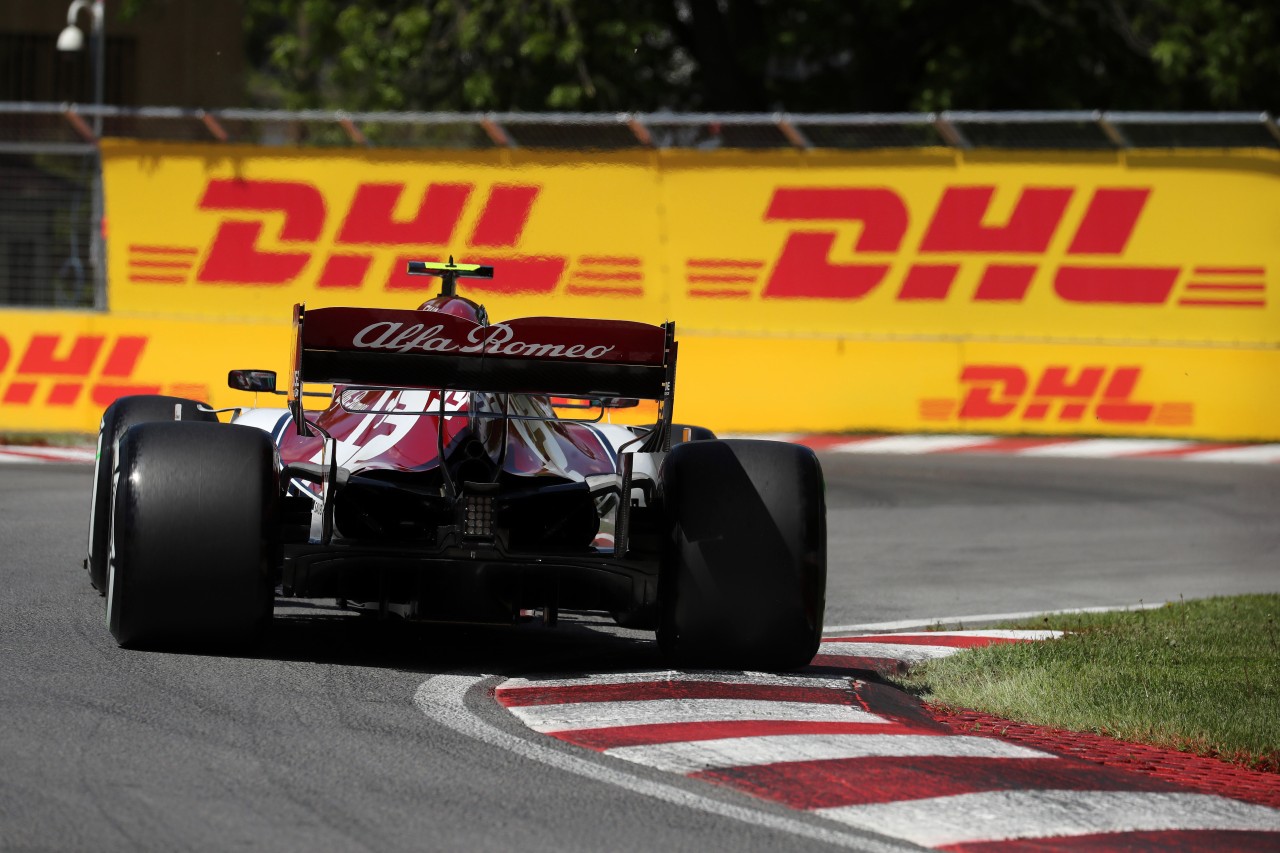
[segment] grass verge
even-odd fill
[[[0,434],[0,445],[39,447],[93,447],[96,442],[96,435],[81,433],[36,433],[10,432]]]
[[[1051,641],[987,646],[928,663],[898,680],[900,684],[933,704],[985,712],[1018,722],[1107,735],[1123,740],[1217,756],[1257,769],[1280,770],[1280,595],[1251,595],[1170,603],[1159,609],[1124,612],[1045,616],[1000,627],[1066,630],[1067,635]]]

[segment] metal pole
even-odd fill
[[[94,72],[94,102],[98,110],[93,117],[93,128],[95,137],[94,172],[92,187],[93,220],[92,224],[90,258],[94,273],[94,307],[100,310],[107,310],[107,296],[106,247],[103,232],[105,213],[101,148],[102,124],[101,108],[104,102],[105,68],[105,17],[104,0],[93,0],[92,15],[92,29]]]

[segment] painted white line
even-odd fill
[[[977,629],[973,630],[948,630],[921,632],[903,632],[895,635],[894,640],[898,637],[927,639],[945,637],[971,637],[977,639],[1009,639],[1031,641],[1053,639],[1062,636],[1064,632],[1055,630],[987,629]],[[865,632],[851,632],[848,639],[853,639]]]
[[[1016,452],[1020,456],[1087,458],[1114,458],[1155,451],[1168,450],[1192,447],[1195,443],[1190,441],[1169,439],[1093,439],[1027,448]]]
[[[499,696],[507,690],[526,688],[551,688],[648,683],[659,685],[666,683],[707,682],[737,684],[750,684],[764,687],[783,686],[847,689],[851,679],[847,676],[815,675],[779,675],[770,673],[711,671],[685,671],[664,670],[642,672],[586,674],[573,678],[509,678],[496,691]]]
[[[911,645],[883,643],[839,642],[825,642],[820,645],[818,654],[823,655],[868,657],[893,659],[911,664],[950,656],[966,650],[962,647]]]
[[[613,767],[510,734],[480,719],[464,706],[465,693],[487,676],[443,674],[425,680],[415,692],[414,704],[432,721],[470,738],[595,782],[608,784],[664,802],[739,821],[768,830],[786,833],[846,848],[877,853],[905,853],[919,848],[886,837],[877,830],[845,832],[703,796],[673,785],[638,777]]]
[[[940,435],[899,435],[860,441],[846,445],[834,445],[827,450],[843,453],[890,454],[917,454],[979,446],[993,441],[990,436]]]
[[[15,463],[38,464],[49,460],[13,454],[0,451],[0,462],[9,463]]]
[[[94,449],[82,448],[68,448],[37,446],[18,446],[0,445],[0,460],[7,461],[54,462],[62,461],[73,462],[90,462],[94,461],[96,453]]]
[[[1259,463],[1273,463],[1280,462],[1280,444],[1267,444],[1206,450],[1188,454],[1182,457],[1190,461],[1205,462],[1244,463],[1254,464]]]
[[[687,774],[709,769],[766,765],[776,763],[874,757],[903,757],[936,756],[990,758],[1040,758],[1054,760],[1055,756],[1025,747],[987,738],[952,735],[863,735],[823,734],[819,735],[774,735],[617,747],[605,750],[605,754],[675,773]]]
[[[1045,610],[990,614],[975,614],[960,616],[943,616],[915,619],[831,626],[824,628],[823,634],[842,634],[905,631],[939,625],[958,625],[968,623],[998,622],[1030,619],[1048,615],[1068,615],[1073,614],[1130,611],[1157,609],[1164,606],[1164,602],[1054,610]]]
[[[814,810],[819,814],[857,827],[873,827],[930,847],[966,843],[1138,831],[1213,830],[1280,831],[1280,810],[1205,794],[1043,790],[1010,790]]]
[[[777,720],[813,722],[888,723],[889,721],[855,706],[802,702],[747,699],[690,699],[680,698],[609,702],[587,702],[545,705],[509,706],[509,710],[536,731],[544,733],[674,723],[705,723],[744,720],[756,721]]]

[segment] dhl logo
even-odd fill
[[[542,187],[535,185],[494,184],[484,191],[470,183],[430,183],[421,194],[413,216],[397,218],[396,211],[408,189],[405,183],[360,183],[342,218],[314,281],[320,289],[359,289],[366,285],[377,251],[396,254],[385,290],[414,291],[432,287],[430,280],[406,275],[406,261],[430,256],[453,244],[470,211],[475,221],[465,239],[467,262],[502,265],[503,277],[470,283],[473,288],[498,293],[546,294],[557,288],[571,262],[566,256],[521,254],[516,250]],[[327,225],[328,207],[322,191],[311,183],[292,181],[211,179],[198,204],[200,210],[223,214],[206,252],[192,246],[134,244],[129,247],[129,280],[136,283],[182,284],[190,280],[211,285],[279,286],[295,282],[313,260]],[[642,266],[640,257],[586,255],[576,258],[564,291],[577,296],[641,296]],[[276,245],[297,245],[293,251],[263,249],[264,214],[282,214],[282,223],[273,238]]]
[[[967,298],[974,303],[1022,303],[1038,274],[1047,268],[1055,295],[1068,304],[1154,306],[1173,303],[1188,307],[1258,309],[1266,307],[1265,266],[1148,266],[1120,263],[1152,194],[1150,187],[1100,187],[1089,193],[1077,218],[1067,214],[1079,188],[1022,186],[1005,221],[991,223],[996,185],[944,187],[915,246],[906,239],[912,211],[901,194],[888,187],[775,188],[762,214],[763,225],[784,227],[781,247],[771,258],[691,257],[683,259],[688,296],[695,298],[859,301],[884,288],[893,288],[896,303],[927,304]],[[391,292],[429,289],[430,281],[405,274],[406,260],[437,256],[462,238],[468,261],[502,266],[504,276],[470,286],[501,294],[550,294],[562,284],[567,295],[637,297],[644,294],[644,265],[641,257],[598,254],[577,256],[520,252],[520,244],[543,187],[532,184],[429,183],[420,193],[404,183],[360,183],[339,218],[331,223],[326,198],[316,185],[302,181],[209,179],[197,208],[219,216],[215,233],[206,247],[133,243],[128,248],[129,280],[134,283],[284,286],[305,277],[319,289],[358,289],[368,286],[376,256],[389,253],[394,260],[382,287]],[[963,264],[981,264],[979,283],[966,295],[955,285]],[[1064,261],[1049,261],[1050,248],[1065,243]],[[397,216],[407,200],[411,214]],[[268,221],[281,223],[266,236]]]
[[[1058,234],[1069,232],[1065,262],[1052,267],[1054,293],[1067,303],[1114,305],[1162,305],[1169,302],[1182,275],[1183,267],[1126,265],[1115,262],[1127,248],[1150,197],[1151,188],[1099,188],[1093,191],[1077,223],[1067,223],[1068,207],[1078,190],[1071,187],[1023,187],[1006,221],[990,224],[995,186],[954,186],[945,188],[914,248],[906,243],[910,212],[907,202],[893,189],[882,187],[816,188],[776,188],[762,219],[790,227],[775,260],[701,257],[684,261],[690,297],[745,298],[757,291],[766,299],[861,300],[889,284],[896,287],[895,300],[904,303],[934,303],[951,299],[962,262],[983,264],[980,280],[969,298],[978,303],[1018,303],[1024,300]],[[1204,266],[1194,268],[1175,298],[1178,305],[1223,308],[1265,308],[1265,267]],[[894,259],[912,248],[916,258],[895,281],[889,281]],[[830,259],[839,250],[866,258],[847,262]],[[860,226],[856,240],[850,225]]]
[[[132,336],[33,334],[24,346],[16,346],[0,335],[0,378],[13,366],[13,372],[0,386],[0,405],[70,407],[87,401],[98,408],[104,408],[119,397],[134,394],[157,394],[162,390],[160,385],[135,382],[133,377],[148,343],[146,336]],[[208,393],[206,385],[180,384],[169,387],[170,393],[205,399]]]
[[[1066,365],[1049,365],[1034,378],[1022,366],[1006,364],[965,365],[959,377],[963,389],[961,399],[921,399],[920,416],[925,421],[964,420],[1018,420],[1030,424],[1052,421],[1060,423],[1080,422],[1087,417],[1102,424],[1188,426],[1193,422],[1194,408],[1191,402],[1154,403],[1133,398],[1143,370],[1136,366],[1085,365],[1076,368]]]

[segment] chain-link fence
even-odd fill
[[[97,157],[92,151],[85,153],[0,153],[0,305],[31,307],[93,307],[101,301],[97,297],[97,269],[94,232],[94,185],[97,173]]]
[[[966,112],[871,114],[756,114],[362,113],[230,109],[134,108],[0,101],[0,305],[105,308],[105,259],[101,240],[97,140],[100,136],[228,144],[467,149],[526,148],[591,151],[631,149],[813,149],[862,150],[929,147],[1061,150],[1113,150],[1133,148],[1280,148],[1280,127],[1268,113]]]
[[[0,151],[24,144],[80,146],[95,141],[90,124],[100,119],[103,136],[270,145],[417,147],[464,149],[515,147],[587,150],[638,148],[820,148],[854,150],[932,146],[963,148],[1106,149],[1149,147],[1280,147],[1280,127],[1267,113],[965,112],[870,114],[484,113],[360,113],[232,109],[126,108],[0,101]]]

